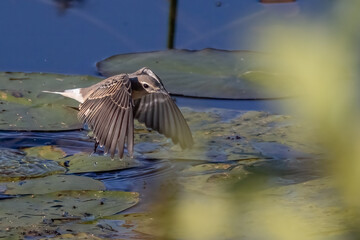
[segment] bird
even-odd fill
[[[132,73],[124,73],[112,76],[88,87],[82,88],[69,89],[62,92],[44,91],[43,92],[61,95],[75,100],[79,102],[79,107],[78,118],[83,124],[87,124],[89,128],[93,131],[95,142],[94,151],[95,153],[98,145],[104,148],[106,154],[110,152],[111,158],[114,159],[116,149],[121,160],[123,158],[125,143],[129,155],[133,159],[134,145],[134,119],[136,119],[147,127],[157,131],[169,138],[171,138],[174,144],[179,144],[183,150],[193,146],[193,140],[191,131],[184,117],[179,109],[164,86],[160,78],[148,67],[144,67]]]

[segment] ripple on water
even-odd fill
[[[24,132],[4,131],[0,131],[0,137],[1,147],[7,148],[18,149],[47,145],[59,146],[60,147],[69,154],[72,154],[84,151],[88,151],[92,149],[93,145],[93,141],[87,136],[88,131],[71,131],[49,132]]]
[[[154,186],[159,180],[168,178],[175,173],[176,167],[174,164],[167,160],[151,160],[143,159],[139,160],[140,166],[125,169],[116,171],[103,172],[97,173],[86,173],[81,175],[83,175],[97,179],[103,181],[108,189],[114,190],[133,191],[145,190],[145,186]]]
[[[47,160],[34,157],[27,156],[21,151],[17,150],[2,148],[0,151],[0,180],[11,180],[25,178],[37,177],[44,176],[65,171],[65,169],[59,165],[54,161]]]

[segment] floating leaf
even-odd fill
[[[135,135],[135,150],[148,158],[163,159],[178,159],[191,160],[220,161],[241,160],[267,157],[268,158],[293,157],[297,158],[310,157],[314,154],[320,154],[322,149],[306,140],[311,138],[311,134],[307,131],[291,117],[287,116],[254,111],[248,112],[239,112],[229,119],[222,119],[226,111],[214,110],[203,112],[198,112],[191,109],[182,108],[182,110],[191,128],[194,140],[194,144],[192,148],[183,150],[177,145],[175,145],[163,136],[154,131],[150,132],[139,133]],[[270,151],[267,147],[273,146],[274,150]],[[150,147],[146,147],[148,143],[152,143]],[[284,154],[280,155],[276,150],[280,151]]]
[[[90,233],[85,233],[81,232],[83,233],[79,233],[75,234],[73,233],[62,234],[57,236],[51,237],[51,239],[56,240],[70,239],[83,240],[101,240],[105,239],[101,237],[96,237],[92,232]],[[42,238],[39,240],[46,240],[49,238]],[[58,231],[56,231],[56,234],[58,234]],[[79,225],[78,223],[77,227]]]
[[[243,167],[245,166],[244,161],[241,161],[242,164],[226,164],[222,163],[206,164],[201,164],[194,166],[190,166],[182,171],[180,174],[179,183],[188,191],[193,191],[200,192],[207,195],[224,196],[227,194],[227,189],[237,183],[244,180],[251,173]],[[255,159],[246,162],[249,164]],[[259,161],[258,159],[255,161]]]
[[[154,237],[159,235],[158,231],[159,227],[155,228],[152,224],[155,222],[153,217],[149,214],[143,213],[128,213],[126,214],[118,214],[106,217],[83,223],[68,225],[59,226],[57,230],[60,235],[56,239],[82,239],[83,236],[88,238],[83,239],[98,239],[99,236],[103,239],[154,239]]]
[[[31,235],[32,231],[37,232],[37,236],[48,236],[49,233],[56,234],[57,227],[66,223],[68,225],[75,222],[82,222],[115,214],[135,205],[138,201],[139,194],[132,192],[110,191],[63,191],[54,193],[29,196],[11,199],[2,200],[0,211],[0,237],[8,237],[12,235],[23,233]]]
[[[61,130],[78,129],[82,126],[76,117],[78,104],[76,101],[57,95],[46,93],[42,93],[43,90],[56,91],[61,91],[66,89],[89,86],[101,80],[99,78],[87,76],[75,76],[56,74],[34,73],[20,73],[0,72],[0,130],[31,130],[50,131]]]
[[[65,170],[65,168],[61,167],[57,162],[40,158],[26,156],[25,153],[16,150],[8,149],[0,149],[0,180],[4,181],[9,180],[13,180],[27,178],[39,177],[48,175],[56,173],[63,173]]]
[[[308,131],[304,131],[303,127],[295,121],[292,117],[288,116],[253,111],[245,112],[238,111],[236,115],[233,110],[231,119],[222,117],[229,114],[227,110],[212,109],[205,112],[186,108],[182,108],[183,113],[188,122],[193,134],[194,144],[192,148],[183,150],[177,145],[175,145],[168,139],[155,131],[143,130],[138,129],[142,126],[136,125],[135,144],[135,157],[140,157],[158,159],[173,159],[215,161],[220,161],[241,160],[259,158],[308,158],[315,154],[321,153],[320,149],[310,141],[307,141],[311,135]],[[97,155],[90,156],[89,153],[81,153],[66,157],[63,151],[53,147],[48,146],[26,149],[25,151],[35,156],[58,161],[60,165],[65,166],[72,172],[81,172],[104,171],[127,168],[138,165],[140,163],[125,157],[122,162],[116,157],[113,161],[109,156]],[[92,145],[88,150],[92,151]]]
[[[263,99],[288,97],[292,95],[286,89],[286,81],[283,75],[272,72],[268,66],[268,62],[272,60],[273,56],[249,51],[227,51],[212,49],[205,49],[200,51],[176,50],[115,55],[97,63],[98,71],[105,76],[110,76],[121,73],[130,73],[135,71],[144,66],[148,66],[161,78],[167,90],[173,94],[196,97],[234,99]],[[276,81],[276,89],[272,87]],[[271,91],[265,86],[270,87]]]
[[[4,194],[42,194],[60,191],[71,190],[105,190],[104,184],[100,181],[87,177],[72,175],[55,175],[42,178],[28,179],[23,181],[15,182],[5,183],[7,188]]]
[[[51,160],[56,160],[56,161],[65,157],[66,157],[66,154],[61,148],[53,146],[49,145],[51,146],[41,146],[29,148],[24,149],[24,152],[26,152],[27,156],[39,157]]]
[[[225,170],[229,169],[232,165],[227,163],[219,163],[215,164],[211,163],[207,163],[203,164],[199,164],[194,166],[190,166],[182,171],[182,173],[187,173],[191,174],[201,172],[201,173],[206,172],[210,172],[220,170]]]
[[[127,227],[128,228],[134,233],[141,233],[146,234],[145,236],[142,236],[142,238],[146,237],[146,235],[148,235],[149,239],[153,239],[155,235],[156,236],[163,236],[164,234],[165,233],[159,231],[161,231],[161,226],[159,226],[159,222],[156,221],[151,213],[132,213],[128,214],[121,214],[105,217],[101,219],[97,220],[101,223],[105,224],[112,221],[120,221],[124,224],[119,225],[123,228]]]
[[[39,147],[35,147],[24,149],[24,151],[28,153],[28,155],[32,156],[41,157],[57,161],[60,165],[65,167],[69,170],[68,173],[99,172],[117,170],[138,166],[139,164],[136,160],[125,157],[121,160],[117,158],[111,160],[110,156],[96,155],[91,155],[88,153],[78,153],[67,157],[63,150],[57,147],[51,146],[41,146]]]
[[[112,159],[108,156],[89,155],[88,153],[79,153],[68,157],[63,160],[69,161],[69,173],[73,173],[96,172],[101,172],[106,171],[119,170],[134,167],[140,165],[135,159],[131,159],[126,157],[123,159],[117,159],[119,158]]]

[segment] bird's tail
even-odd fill
[[[84,101],[83,97],[80,91],[80,88],[75,88],[77,89],[72,89],[66,90],[62,92],[45,91],[41,91],[47,93],[58,94],[66,97],[71,98],[81,103],[85,102]]]

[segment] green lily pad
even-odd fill
[[[229,169],[232,165],[227,163],[219,163],[215,164],[211,163],[207,163],[203,164],[199,164],[194,166],[190,166],[182,171],[182,173],[187,173],[191,174],[200,172],[213,171],[221,170],[225,170]]]
[[[45,178],[28,179],[20,182],[16,182],[2,183],[0,184],[6,186],[6,191],[3,193],[12,195],[19,194],[42,194],[60,191],[71,190],[105,190],[104,184],[100,181],[87,177],[72,175],[52,175],[54,176],[43,177]]]
[[[16,150],[8,149],[0,149],[0,180],[2,181],[22,179],[27,178],[40,177],[49,175],[57,173],[61,173],[65,172],[65,168],[61,167],[57,162],[36,157],[26,156],[25,153]]]
[[[154,131],[135,134],[135,150],[147,158],[164,159],[200,160],[209,161],[219,161],[242,160],[258,158],[286,158],[290,157],[297,158],[311,157],[312,155],[321,153],[321,149],[310,141],[307,140],[315,137],[309,132],[305,131],[301,124],[298,124],[294,118],[287,116],[254,111],[248,112],[239,112],[229,119],[221,119],[227,111],[222,111],[214,109],[204,112],[199,112],[184,107],[182,111],[192,131],[194,140],[194,144],[192,148],[183,150],[163,136]],[[269,148],[273,148],[270,152]]]
[[[57,162],[68,169],[68,173],[74,173],[97,172],[101,172],[114,170],[118,170],[132,167],[140,165],[139,163],[133,159],[126,157],[121,160],[116,158],[111,160],[110,156],[96,155],[91,155],[88,153],[78,153],[71,156],[65,157],[66,155],[64,151],[57,147],[51,146],[41,146],[39,147],[35,147],[24,149],[25,152],[30,156],[40,157],[52,160]]]
[[[108,156],[90,155],[87,153],[79,153],[68,157],[63,160],[69,161],[69,173],[73,173],[96,172],[102,172],[106,171],[119,170],[134,167],[139,165],[139,163],[133,159],[127,158],[129,157],[124,157],[124,159],[117,159],[119,158],[112,159]]]
[[[49,145],[45,146],[40,146],[28,148],[23,149],[24,152],[26,152],[27,156],[38,157],[40,157],[46,159],[57,161],[64,158],[67,154],[60,148],[55,146]]]
[[[38,232],[38,236],[46,236],[50,233],[54,233],[58,227],[64,224],[70,225],[72,223],[84,222],[90,219],[95,219],[115,214],[135,205],[139,199],[138,193],[131,192],[111,191],[63,191],[53,193],[29,196],[18,198],[2,200],[0,211],[0,237],[8,237],[12,235],[17,235],[23,233],[31,233],[33,230]]]
[[[132,232],[145,234],[152,237],[149,238],[152,239],[156,236],[162,236],[165,234],[158,231],[161,231],[161,226],[159,226],[159,222],[156,221],[155,216],[150,213],[131,213],[129,214],[119,214],[106,217],[103,218],[98,220],[101,223],[102,220],[103,224],[106,224],[112,221],[118,221],[122,222],[121,227],[126,228],[124,227],[130,228]]]
[[[97,63],[98,72],[105,76],[110,76],[121,73],[131,73],[144,66],[151,68],[162,80],[167,90],[172,94],[196,97],[231,99],[263,99],[288,97],[292,95],[287,90],[286,81],[282,75],[271,71],[268,64],[274,57],[267,54],[247,51],[227,51],[212,49],[205,49],[200,51],[178,50],[171,50],[140,53],[115,55]],[[263,86],[272,87],[270,91]],[[276,89],[273,87],[276,82]]]
[[[183,170],[180,174],[179,183],[188,191],[193,191],[202,193],[208,195],[220,196],[224,196],[228,193],[225,191],[230,187],[248,177],[251,173],[245,169],[243,164],[234,164],[234,165],[219,163],[214,164],[202,164],[194,166],[191,166]]]
[[[90,237],[85,239],[107,239],[154,239],[154,236],[159,236],[158,229],[159,231],[159,227],[155,228],[153,224],[155,223],[154,218],[150,214],[144,213],[128,213],[126,214],[118,214],[101,218],[96,220],[83,223],[68,225],[59,226],[57,230],[60,235],[54,239],[84,239],[80,237]]]
[[[178,145],[174,145],[170,140],[155,131],[147,130],[142,126],[136,124],[135,145],[135,158],[140,157],[144,158],[184,160],[223,161],[242,160],[258,158],[273,158],[277,159],[292,158],[308,158],[315,154],[321,153],[321,149],[310,141],[312,135],[305,131],[302,125],[296,122],[294,118],[287,116],[254,111],[245,113],[240,111],[236,113],[228,114],[227,110],[212,109],[207,111],[198,111],[188,108],[181,108],[183,113],[192,131],[194,140],[194,144],[192,148],[183,150]],[[26,149],[29,155],[32,150],[32,156],[40,157],[57,161],[63,166],[65,166],[72,172],[81,172],[104,171],[127,168],[140,164],[135,161],[125,157],[123,161],[116,158],[112,161],[109,156],[95,155],[90,156],[89,153],[80,153],[67,157],[65,153],[60,149],[49,146]],[[231,115],[231,118],[224,118],[225,115]]]
[[[78,104],[76,101],[60,96],[42,92],[43,90],[56,91],[61,91],[66,89],[89,86],[101,80],[99,78],[87,76],[74,76],[58,74],[32,73],[20,73],[0,72],[0,130],[27,130],[50,131],[77,129],[83,127],[77,118],[77,110]]]
[[[92,233],[76,233],[78,234],[70,233],[58,235],[58,231],[56,231],[56,235],[58,236],[51,237],[51,239],[56,240],[72,239],[87,240],[102,240],[105,239],[101,237],[97,237]],[[42,238],[39,240],[47,240],[50,238]]]

